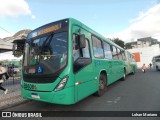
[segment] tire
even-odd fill
[[[122,78],[120,79],[123,81],[125,81],[126,77],[126,70],[124,68],[124,73]]]
[[[103,95],[105,92],[107,88],[107,79],[105,74],[101,74],[99,78],[99,87],[98,91],[93,95],[99,96],[99,97]]]

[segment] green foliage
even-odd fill
[[[112,41],[123,48],[125,47],[124,42],[125,41],[123,41],[118,38],[114,38],[113,40],[112,38]]]
[[[127,43],[126,45],[125,43],[125,48],[128,49],[132,49],[132,48],[131,44]]]
[[[19,51],[15,51],[14,56],[17,57],[21,57],[23,54],[23,52]]]

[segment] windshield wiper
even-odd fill
[[[37,55],[41,54],[43,50],[47,43],[48,40],[50,43],[50,39],[54,36],[53,35],[52,33],[51,35],[47,36],[44,42],[45,43],[43,43],[41,48],[38,46],[34,46],[33,48],[33,44],[32,46],[33,42],[28,42],[28,45],[29,43],[32,47],[30,48],[34,49],[34,51],[33,55]]]
[[[47,37],[45,41],[42,45],[42,47],[40,53],[41,54],[45,48],[49,45],[54,35],[54,33],[51,34],[51,35]]]

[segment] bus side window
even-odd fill
[[[112,52],[113,58],[114,60],[118,60],[117,48],[114,46],[112,46],[113,50]]]
[[[120,50],[121,60],[124,60],[123,56],[124,58],[123,53],[123,52],[124,51]]]
[[[78,41],[76,41],[77,39],[75,38],[79,36],[75,34],[73,34],[73,57],[75,62],[79,57],[90,58],[89,44],[89,41],[86,39],[85,38],[86,43],[86,47],[81,49],[79,49],[78,45]]]
[[[133,55],[132,57],[132,61],[135,62],[135,59]]]
[[[130,53],[130,60],[132,63],[132,57]]]
[[[119,60],[123,60],[122,57],[121,51],[118,47],[117,49]]]
[[[104,50],[105,58],[110,59],[112,59],[112,55],[110,43],[109,45],[107,42],[103,42],[104,48]]]
[[[126,61],[125,52],[126,51],[121,51],[122,53],[122,57],[124,61]]]
[[[82,49],[82,53],[84,58],[90,58],[89,43],[90,42],[86,39],[85,38],[86,43],[86,47]]]
[[[76,42],[77,38],[76,40],[76,36],[74,33],[73,38],[73,60],[74,58],[73,69],[74,73],[78,72],[79,71],[84,67],[88,65],[92,62],[90,53],[90,49],[88,48],[90,48],[88,39],[85,38],[86,45],[85,48],[80,48],[78,42],[77,40]]]
[[[99,58],[104,58],[103,48],[102,45],[102,41],[96,37],[94,36],[92,36],[93,47],[93,51],[94,57]]]

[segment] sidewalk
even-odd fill
[[[15,78],[13,83],[13,79],[12,78],[4,82],[2,86],[6,89],[8,89],[8,93],[5,95],[3,91],[1,89],[0,94],[0,110],[3,110],[10,107],[23,103],[29,101],[27,100],[26,100],[21,97],[20,86],[20,78]]]

